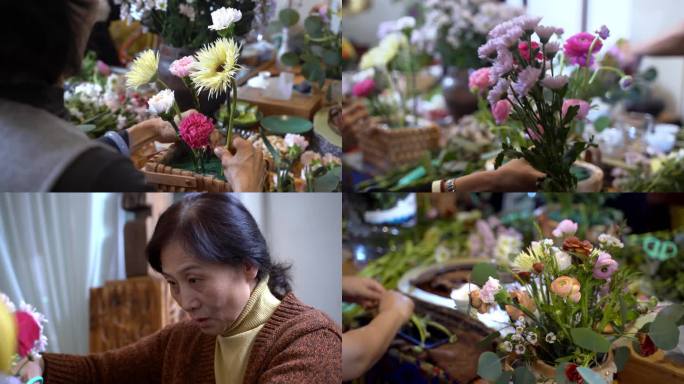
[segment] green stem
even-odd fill
[[[234,119],[234,114],[236,110],[237,100],[237,85],[235,79],[231,79],[232,97],[230,108],[228,125],[227,132],[227,136],[226,147],[229,151],[232,146],[232,139]]]

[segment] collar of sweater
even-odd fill
[[[281,302],[270,292],[268,285],[268,276],[259,282],[250,295],[248,300],[240,315],[234,322],[222,335],[224,337],[230,337],[253,329],[266,323]]]

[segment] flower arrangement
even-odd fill
[[[649,158],[639,153],[629,152],[625,154],[626,165],[626,169],[620,168],[614,168],[612,174],[615,178],[613,182],[614,186],[623,190],[638,192],[684,192],[684,149],[680,149],[665,155],[661,155],[653,158]]]
[[[341,159],[331,154],[320,155],[322,154],[307,149],[309,144],[305,137],[295,134],[288,134],[283,138],[276,136],[253,135],[249,139],[255,147],[262,151],[271,171],[273,191],[283,192],[294,191],[319,192],[331,192],[340,190],[341,170]]]
[[[487,42],[478,49],[479,58],[493,62],[489,72],[489,88],[487,98],[496,122],[501,125],[511,118],[521,124],[528,138],[524,145],[515,145],[508,142],[502,142],[503,151],[497,156],[496,167],[500,166],[505,158],[523,158],[547,176],[540,182],[542,189],[553,191],[575,191],[577,184],[577,178],[570,169],[582,152],[594,144],[593,138],[586,142],[580,138],[573,138],[573,125],[585,121],[590,107],[586,91],[600,71],[607,70],[622,72],[615,68],[593,68],[596,54],[602,47],[602,42],[610,33],[604,26],[594,34],[583,32],[570,37],[561,48],[561,42],[553,39],[554,35],[560,37],[564,31],[558,28],[539,25],[541,17],[521,16],[497,26],[490,31]],[[570,76],[563,75],[565,65],[577,67]],[[622,81],[624,86],[629,86],[630,78],[625,76]],[[556,58],[561,64],[557,70],[553,64]]]
[[[239,9],[223,7],[211,12],[212,24],[205,27],[209,30],[215,31],[220,37],[211,43],[207,44],[192,56],[183,57],[171,63],[169,70],[171,74],[180,78],[192,94],[198,109],[198,93],[207,91],[211,98],[232,90],[232,97],[227,99],[231,101],[225,123],[227,127],[226,149],[232,149],[233,127],[237,105],[237,86],[235,78],[240,68],[238,61],[241,47],[233,37],[240,27],[239,21],[244,17]],[[204,150],[209,144],[208,138],[214,126],[210,118],[197,113],[187,117],[182,122],[182,133],[176,123],[176,119],[181,119],[181,112],[175,100],[174,93],[159,77],[159,54],[151,50],[146,50],[137,56],[126,76],[128,87],[137,88],[150,84],[156,84],[163,89],[149,100],[149,111],[171,123],[183,141],[192,149],[196,171],[204,170]]]
[[[45,351],[47,344],[47,338],[43,332],[44,325],[47,321],[44,315],[36,311],[34,307],[24,302],[17,308],[6,295],[0,292],[0,311],[6,310],[8,315],[14,320],[14,328],[16,335],[16,340],[14,343],[10,342],[9,345],[15,345],[17,349],[10,351],[11,355],[10,358],[14,367],[21,359],[26,359],[24,363],[39,358],[41,353]],[[35,378],[30,382],[42,382],[42,378]],[[17,373],[22,369],[23,365],[15,368]],[[0,369],[6,362],[0,360]],[[2,346],[3,350],[6,347]]]
[[[483,66],[477,54],[477,48],[486,41],[487,33],[497,25],[522,14],[522,9],[498,2],[475,0],[429,0],[424,3],[424,21],[411,36],[411,43],[423,48],[426,52],[437,53],[445,66],[455,67],[463,69],[478,68]]]
[[[128,22],[137,21],[141,22],[150,32],[159,34],[165,43],[177,47],[184,47],[195,50],[216,37],[217,25],[213,12],[223,9],[220,13],[220,20],[225,21],[235,18],[236,13],[228,10],[233,9],[240,14],[240,18],[234,19],[235,23],[231,32],[238,36],[246,35],[250,30],[255,17],[255,11],[259,11],[261,20],[264,13],[268,15],[268,2],[248,0],[236,0],[232,1],[218,0],[115,0],[114,3],[120,5],[120,19]]]
[[[481,314],[497,308],[505,313],[507,320],[495,337],[504,335],[495,352],[484,352],[479,359],[478,374],[490,382],[512,379],[515,384],[535,381],[563,383],[611,383],[613,374],[623,366],[630,352],[624,344],[631,340],[634,350],[643,355],[650,355],[658,348],[667,350],[675,347],[678,339],[677,325],[681,320],[684,310],[680,304],[662,309],[653,319],[653,310],[657,302],[656,298],[645,298],[631,288],[634,274],[619,264],[613,257],[624,245],[619,239],[607,234],[599,236],[598,246],[574,236],[578,225],[570,220],[562,220],[553,232],[557,240],[545,239],[534,242],[514,259],[508,271],[517,283],[504,287],[495,266],[488,264],[476,264],[471,276],[472,281],[480,287],[470,291],[470,304]]]

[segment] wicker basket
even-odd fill
[[[382,171],[390,170],[400,166],[414,164],[420,160],[427,151],[436,150],[439,146],[440,131],[436,125],[432,124],[422,128],[403,128],[389,129],[376,125],[361,132],[360,147],[363,153],[364,161]]]
[[[220,180],[213,176],[203,175],[195,173],[191,171],[174,168],[168,165],[173,157],[177,148],[174,143],[167,149],[162,151],[151,157],[142,170],[146,178],[147,183],[155,186],[159,192],[229,192],[232,190],[230,186],[226,181]]]

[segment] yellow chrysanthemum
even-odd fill
[[[208,90],[210,97],[217,96],[222,92],[226,92],[230,87],[231,82],[241,67],[237,63],[240,51],[240,47],[233,39],[221,38],[213,43],[202,48],[195,56],[197,61],[194,67],[194,71],[189,74],[198,91],[200,92]]]
[[[378,46],[371,49],[365,54],[361,58],[359,66],[362,69],[366,69],[374,67],[384,67],[397,56],[399,50],[408,45],[408,42],[406,38],[403,34],[390,34],[383,39]]]
[[[10,369],[10,365],[12,358],[16,351],[16,330],[14,321],[14,317],[10,314],[8,309],[3,304],[0,300],[0,332],[3,336],[2,341],[0,341],[0,373],[8,374]]]
[[[130,70],[126,75],[126,85],[132,88],[136,88],[153,81],[158,71],[159,59],[159,55],[152,50],[148,49],[140,54],[133,62]]]

